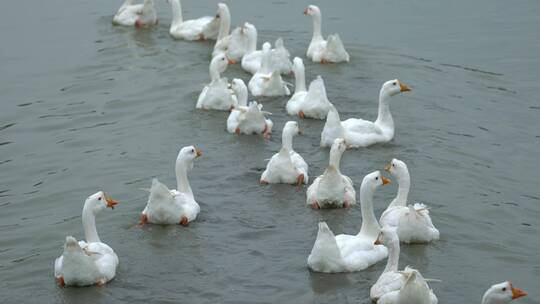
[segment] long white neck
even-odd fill
[[[380,231],[380,226],[375,216],[373,208],[373,191],[369,187],[369,185],[362,183],[360,190],[361,213],[362,217],[362,222],[361,229],[358,235],[362,235],[368,238],[369,241],[375,241]]]
[[[324,129],[335,130],[333,133],[334,138],[344,138],[345,134],[345,130],[341,122],[339,114],[337,110],[332,106],[328,112],[325,124]]]
[[[410,188],[410,176],[408,170],[405,172],[401,172],[397,175],[398,187],[398,192],[396,197],[393,201],[391,205],[396,206],[401,206],[405,207],[407,205],[407,201]]]
[[[294,66],[295,84],[295,94],[301,92],[305,92],[306,90],[305,75],[305,68],[302,62],[298,63],[300,64],[295,64]]]
[[[398,271],[399,258],[400,250],[399,240],[397,239],[393,239],[387,247],[388,249],[388,258],[386,266],[383,272],[384,273],[392,271],[393,272]]]
[[[221,10],[222,14],[220,14],[220,26],[217,39],[216,41],[218,41],[229,35],[231,23],[231,18],[230,13],[228,7],[224,6]]]
[[[340,173],[340,163],[342,155],[342,152],[338,149],[331,149],[330,152],[329,163],[329,167],[332,167],[336,169],[338,173],[339,171]]]
[[[173,14],[172,19],[173,17],[171,26],[177,26],[181,24],[182,24],[183,20],[181,4],[180,0],[169,0],[171,1],[172,13]]]
[[[249,42],[248,44],[248,48],[246,54],[248,54],[252,52],[255,52],[257,47],[257,43],[258,35],[256,30],[254,31],[250,31],[250,33],[248,35]]]
[[[319,13],[315,13],[312,17],[313,29],[312,42],[317,40],[321,40],[323,39],[321,29],[321,14]]]
[[[293,151],[293,139],[294,135],[293,134],[290,130],[286,129],[284,129],[282,133],[282,147],[283,149],[287,149],[289,151]]]
[[[192,198],[194,198],[193,193],[188,180],[187,173],[187,165],[185,160],[177,160],[175,168],[175,170],[177,181],[177,189],[178,191],[186,194]]]
[[[392,132],[391,136],[393,137],[394,127],[394,123],[390,111],[389,104],[391,96],[381,89],[379,99],[378,117],[374,123],[386,129],[388,129]]]
[[[218,68],[218,65],[219,61],[217,60],[213,60],[210,64],[209,68],[209,72],[210,76],[212,82],[220,79],[221,77],[220,72]]]
[[[235,91],[237,97],[238,105],[241,106],[247,106],[248,96],[248,92],[246,87],[244,86],[243,88],[239,88],[239,89]]]
[[[82,214],[82,220],[83,226],[86,242],[90,243],[91,242],[101,242],[96,228],[95,219],[95,215],[94,215],[92,206],[88,203],[85,203]]]

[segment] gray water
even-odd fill
[[[360,209],[315,211],[305,206],[305,190],[285,185],[259,186],[258,179],[267,159],[280,148],[281,127],[289,118],[284,109],[286,98],[258,99],[272,115],[276,127],[270,141],[256,136],[234,136],[225,132],[226,113],[194,111],[195,100],[208,78],[208,65],[212,44],[174,41],[167,35],[171,12],[166,1],[156,0],[160,24],[152,31],[111,26],[111,18],[122,1],[47,1],[10,1],[2,4],[0,15],[0,288],[3,303],[369,303],[369,289],[384,267],[384,262],[359,273],[326,275],[309,272],[305,262],[315,239],[318,221],[326,220],[335,233],[357,233],[361,223]],[[321,73],[326,83],[329,98],[339,109],[343,119],[351,117],[376,118],[379,85],[395,77],[412,86],[412,92],[393,98],[391,107],[396,123],[396,137],[391,143],[345,152],[341,170],[353,179],[357,190],[364,175],[382,167],[394,156],[407,162],[413,179],[410,200],[430,205],[434,224],[441,230],[441,241],[425,246],[402,246],[399,266],[414,265],[427,277],[443,280],[431,284],[441,303],[478,303],[487,286],[509,279],[530,293],[518,303],[539,303],[538,278],[540,274],[539,179],[540,105],[537,94],[540,71],[540,2],[533,0],[424,1],[372,0],[360,1],[320,1],[325,34],[339,32],[352,58],[349,65],[317,65],[305,61],[308,81]],[[97,220],[101,238],[116,250],[121,262],[115,279],[104,287],[58,288],[53,277],[53,261],[60,253],[66,235],[83,238],[80,215],[85,197],[101,189],[121,203],[115,210],[102,213]],[[189,227],[135,226],[148,194],[138,189],[148,187],[153,175],[172,187],[175,183],[173,164],[180,147],[195,144],[205,152],[189,176],[202,213]],[[230,1],[234,25],[250,20],[259,30],[259,43],[282,36],[292,54],[303,57],[310,38],[311,22],[301,14],[307,1]],[[309,163],[311,177],[322,173],[328,161],[328,151],[317,146],[323,121],[301,120],[305,135],[295,138],[295,148]],[[187,18],[215,13],[217,1],[184,0],[184,13]],[[396,192],[396,183],[380,188],[375,196],[375,212],[379,216]],[[224,76],[250,79],[237,65],[228,69]]]

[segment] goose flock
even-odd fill
[[[230,134],[245,135],[259,134],[268,139],[274,126],[262,104],[250,100],[249,96],[290,96],[289,84],[281,77],[293,73],[295,78],[294,92],[285,105],[286,113],[294,117],[325,120],[320,137],[320,147],[329,147],[329,163],[325,170],[310,183],[308,163],[293,148],[293,137],[303,134],[297,121],[289,121],[283,126],[281,149],[270,158],[260,178],[260,185],[281,183],[301,186],[309,185],[306,192],[306,205],[316,210],[330,208],[352,208],[358,203],[353,180],[340,172],[341,157],[348,149],[365,147],[391,141],[395,133],[394,121],[390,111],[391,100],[401,93],[410,91],[409,86],[397,79],[389,80],[382,85],[379,95],[378,116],[374,122],[354,117],[341,122],[337,107],[328,100],[324,80],[319,74],[306,88],[305,65],[299,56],[290,61],[290,54],[280,37],[273,44],[264,41],[261,49],[257,49],[257,28],[248,22],[231,30],[231,15],[227,5],[219,2],[216,14],[185,21],[180,0],[167,0],[171,7],[172,17],[169,33],[172,38],[191,41],[216,40],[209,66],[210,81],[202,90],[195,105],[196,109],[227,111],[226,129]],[[439,302],[428,282],[437,280],[425,279],[419,271],[410,266],[399,271],[400,244],[427,244],[440,239],[439,230],[433,225],[428,206],[410,203],[408,196],[411,180],[407,165],[399,159],[392,159],[384,170],[398,181],[398,190],[396,195],[378,220],[374,213],[373,202],[376,189],[391,182],[380,170],[365,175],[359,189],[359,201],[362,219],[359,233],[350,235],[344,234],[335,235],[325,222],[319,222],[317,235],[306,263],[311,271],[328,273],[359,272],[387,258],[385,269],[370,290],[371,301],[383,304],[429,304]],[[87,198],[83,206],[82,219],[85,240],[78,241],[72,236],[66,236],[62,255],[54,262],[54,276],[60,286],[85,286],[106,284],[115,277],[119,259],[114,250],[100,239],[96,227],[96,215],[107,208],[113,209],[119,203],[100,191]],[[196,146],[186,146],[179,151],[174,168],[177,181],[176,189],[172,190],[155,178],[151,182],[147,204],[141,212],[139,224],[181,225],[186,226],[196,219],[201,210],[188,180],[188,173],[202,153]],[[303,11],[313,21],[313,34],[305,55],[314,62],[324,64],[349,62],[350,58],[339,35],[330,35],[325,39],[322,33],[322,14],[318,6],[310,5]],[[153,0],[147,0],[135,5],[132,0],[125,0],[113,18],[113,24],[123,26],[154,27],[158,22]],[[526,292],[507,281],[491,286],[482,297],[482,304],[501,304],[525,296]],[[230,81],[223,76],[228,66],[237,63],[252,76],[247,85],[241,78]]]

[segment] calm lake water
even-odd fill
[[[259,99],[273,115],[276,130],[269,141],[256,136],[232,136],[225,132],[226,113],[194,111],[197,96],[209,78],[208,67],[212,44],[176,41],[169,38],[170,8],[165,1],[155,0],[161,24],[151,31],[111,26],[111,19],[121,1],[8,1],[0,12],[0,98],[0,289],[5,303],[369,303],[369,289],[384,268],[384,262],[360,273],[328,275],[309,273],[305,262],[315,239],[318,221],[325,219],[336,233],[357,233],[361,224],[360,207],[347,210],[314,211],[305,206],[305,188],[298,192],[293,186],[259,186],[258,179],[267,159],[280,148],[281,128],[289,118],[283,108],[287,98]],[[539,180],[540,106],[537,92],[540,73],[540,2],[533,0],[423,1],[373,0],[355,1],[317,1],[323,12],[324,34],[339,32],[351,56],[351,64],[317,65],[305,61],[308,82],[320,73],[325,80],[329,97],[343,117],[375,118],[379,88],[384,81],[397,77],[412,87],[412,92],[393,98],[391,109],[396,123],[396,137],[391,143],[345,152],[341,170],[353,179],[357,191],[364,174],[383,167],[393,156],[407,162],[412,176],[411,200],[430,205],[434,224],[441,230],[441,241],[427,246],[402,246],[399,266],[413,265],[427,277],[443,280],[432,285],[441,303],[478,303],[489,285],[509,279],[530,293],[518,303],[539,303],[540,249],[540,199]],[[102,213],[97,220],[101,238],[117,251],[120,261],[116,279],[102,288],[58,288],[53,277],[53,261],[60,253],[66,235],[83,238],[80,214],[85,197],[101,189],[121,202],[117,209]],[[189,176],[202,213],[189,227],[135,227],[148,195],[139,189],[149,187],[153,175],[172,187],[175,183],[173,164],[180,147],[195,144],[205,152]],[[302,14],[306,1],[228,1],[235,26],[246,20],[257,25],[260,43],[282,36],[292,54],[303,57],[311,35],[311,21]],[[309,163],[311,177],[322,173],[328,161],[328,151],[318,147],[323,121],[301,120],[305,134],[295,139],[295,148]],[[195,17],[215,13],[217,1],[184,0],[184,16]],[[375,207],[378,217],[396,193],[395,183],[376,192]],[[250,79],[237,65],[228,69],[224,76]]]

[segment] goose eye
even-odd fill
[[[395,167],[395,164],[392,164],[393,167]]]
[[[97,199],[101,201],[102,199],[102,197],[100,197]]]
[[[194,149],[191,149],[191,152],[194,153],[195,152]]]
[[[394,87],[397,83],[395,82],[393,82]]]
[[[502,290],[503,292],[506,291],[506,287],[503,287]]]
[[[378,180],[379,178],[380,177],[376,177],[375,180]]]

